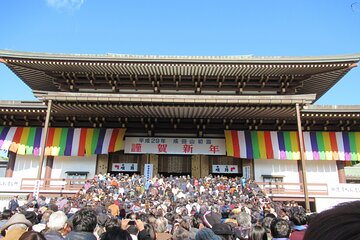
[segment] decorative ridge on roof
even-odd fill
[[[121,54],[107,53],[109,54],[74,54],[52,53],[27,52],[7,50],[0,50],[0,58],[15,58],[41,60],[56,60],[89,61],[152,61],[156,62],[167,61],[189,62],[193,61],[198,62],[234,62],[232,61],[240,62],[272,62],[276,63],[295,62],[314,62],[312,63],[321,62],[342,62],[346,61],[357,62],[360,60],[360,53],[356,54],[320,56],[257,56],[251,55],[217,56],[186,56],[154,55],[143,55]]]

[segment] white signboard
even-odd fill
[[[340,197],[341,197],[360,198],[360,184],[329,184],[328,186],[328,190],[329,196]]]
[[[145,164],[144,167],[144,174],[147,180],[148,180],[152,179],[153,175],[153,164]]]
[[[40,180],[36,180],[34,186],[34,188],[33,195],[35,199],[38,199],[39,195],[41,182]]]
[[[15,191],[20,190],[21,186],[21,181],[23,180],[16,178],[7,178],[3,177],[1,178],[0,179],[0,190],[3,191]]]
[[[138,170],[138,164],[136,163],[113,163],[112,166],[112,171],[117,172],[137,172]]]
[[[226,155],[226,150],[225,139],[191,138],[176,138],[136,137],[127,137],[125,140],[125,153],[146,154],[144,153],[157,154],[170,154],[193,155],[199,154],[208,155]]]
[[[251,166],[243,166],[243,177],[246,179],[250,179],[251,178],[250,167]]]
[[[238,173],[238,166],[236,165],[212,165],[212,172],[216,174],[217,173],[219,173],[234,174]]]
[[[0,160],[9,160],[8,155],[8,150],[4,149],[0,149]]]

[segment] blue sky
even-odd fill
[[[251,54],[259,56],[294,56],[327,55],[360,53],[360,0],[304,0],[300,1],[290,0],[260,0],[256,1],[234,0],[215,1],[211,0],[147,0],[139,1],[105,0],[17,0],[17,1],[0,1],[1,22],[0,20],[0,49],[7,49],[25,51],[63,53],[94,53],[98,54],[113,53],[165,55],[244,55]],[[353,104],[360,105],[359,91],[360,87],[360,67],[354,69],[319,100],[316,104]],[[9,70],[4,65],[0,65],[0,83],[1,89],[0,100],[34,100],[31,90]]]

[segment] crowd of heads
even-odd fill
[[[267,197],[258,185],[252,181],[237,177],[210,176],[198,179],[189,176],[175,177],[168,177],[156,176],[152,180],[136,174],[131,176],[119,174],[115,176],[100,174],[89,180],[74,197],[49,197],[41,196],[36,199],[29,197],[24,205],[20,206],[16,197],[9,202],[9,209],[2,211],[0,224],[2,239],[39,239],[56,240],[60,239],[77,240],[85,239],[90,240],[130,239],[149,240],[189,240],[221,240],[246,239],[250,240],[283,239],[336,239],[360,239],[360,231],[353,227],[346,227],[346,234],[347,238],[343,238],[345,230],[335,235],[331,233],[335,227],[341,223],[340,218],[335,216],[343,214],[348,219],[347,223],[355,223],[360,217],[354,216],[351,220],[348,215],[354,212],[354,207],[360,208],[360,202],[349,203],[319,214],[307,215],[303,207],[295,202],[276,202]],[[318,233],[318,229],[327,230],[327,234]],[[329,225],[323,224],[325,220]]]

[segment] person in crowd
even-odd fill
[[[46,240],[63,240],[65,235],[66,235],[65,228],[66,230],[66,224],[68,220],[68,219],[64,212],[62,211],[58,211],[51,214],[47,223],[47,227],[44,233]]]
[[[130,233],[125,230],[119,228],[119,227],[115,227],[108,230],[101,235],[100,240],[133,240],[133,239],[130,234]]]
[[[106,233],[106,227],[109,223],[111,219],[112,218],[108,215],[104,214],[99,214],[97,217],[97,225],[95,229],[95,234],[97,237],[101,236],[105,231]],[[119,225],[117,222],[116,225]],[[114,219],[116,219],[115,217]]]
[[[165,177],[158,174],[151,179],[147,179],[143,176],[135,174],[131,176],[121,173],[116,175],[102,174],[97,175],[92,179],[86,181],[86,185],[74,196],[46,198],[44,195],[36,199],[30,197],[27,204],[17,207],[34,226],[34,230],[41,231],[47,239],[67,239],[71,240],[88,239],[107,239],[114,238],[116,233],[126,238],[151,240],[176,239],[193,239],[197,238],[212,239],[266,239],[263,233],[264,229],[268,239],[289,238],[283,231],[288,225],[292,226],[292,234],[289,239],[301,239],[307,226],[304,220],[305,212],[303,208],[295,202],[275,202],[270,199],[255,182],[243,179],[239,177],[209,176],[201,178],[193,178],[189,176],[173,176]],[[280,222],[278,227],[271,229],[271,222],[278,217],[288,223]],[[23,232],[30,229],[25,223]],[[3,221],[4,226],[9,221]],[[3,231],[4,235],[9,232]]]
[[[189,239],[190,237],[190,232],[184,228],[183,227],[180,227],[176,228],[173,232],[172,236],[172,240],[180,240]]]
[[[8,209],[6,209],[2,212],[1,217],[0,224],[0,228],[9,220],[12,215],[12,211]]]
[[[117,218],[119,216],[120,212],[119,206],[115,204],[114,200],[111,200],[110,204],[108,208],[108,211],[109,209],[112,216]]]
[[[140,232],[139,232],[138,236],[138,240],[156,240],[156,233],[154,227],[150,224],[145,224],[144,226],[144,230]]]
[[[260,225],[256,225],[251,228],[249,236],[249,240],[268,240],[268,237],[265,228]]]
[[[304,236],[304,240],[356,240],[360,239],[360,230],[359,226],[360,216],[360,201],[349,202],[340,204],[330,209],[317,214],[311,221],[306,231]]]
[[[290,240],[303,240],[307,227],[307,217],[304,211],[299,211],[299,209],[297,207],[296,210],[294,210],[290,218],[292,223],[293,223],[291,237],[290,235]]]
[[[231,224],[223,223],[217,223],[219,224],[215,224],[212,228],[213,232],[218,236],[220,236],[222,240],[231,240],[235,239],[234,231],[230,225]]]
[[[13,199],[10,200],[9,204],[8,209],[14,213],[18,210],[19,206],[18,197],[16,194],[13,198]]]
[[[217,236],[211,229],[207,228],[202,228],[204,229],[199,230],[196,235],[195,238],[195,240],[222,240],[221,237]]]
[[[129,219],[125,219],[121,220],[121,229],[125,230],[129,233],[132,238],[133,239],[137,239],[138,234],[140,234],[140,232],[144,231],[144,223],[139,219],[135,219],[135,215],[134,217]]]
[[[47,239],[43,236],[44,235],[40,233],[35,231],[27,231],[29,232],[25,232],[19,239],[20,240],[45,240]]]
[[[271,231],[272,239],[275,240],[289,240],[291,229],[290,225],[288,221],[280,218],[275,218],[272,222],[270,227]]]
[[[52,210],[45,210],[43,214],[41,215],[41,219],[39,223],[38,224],[34,224],[32,227],[33,230],[37,232],[40,232],[44,230],[45,229],[50,217],[53,212]],[[39,214],[38,217],[40,216]]]
[[[72,231],[67,235],[65,239],[68,240],[97,240],[94,234],[93,233],[97,224],[97,218],[96,213],[93,209],[87,208],[83,208],[76,212],[74,216],[72,221],[73,227]]]
[[[168,233],[168,221],[165,217],[159,216],[155,221],[155,228],[157,239],[162,240],[170,240],[172,237],[172,235]]]
[[[267,235],[267,239],[272,239],[271,232],[271,227],[270,229],[271,223],[276,217],[274,214],[267,214],[263,220],[262,222],[262,226],[263,226],[265,230]]]
[[[21,236],[22,234],[26,232],[32,227],[32,223],[28,220],[27,220],[23,214],[18,213],[16,214],[15,214],[4,224],[0,230],[2,235],[3,236],[4,236],[3,240],[18,240]]]

